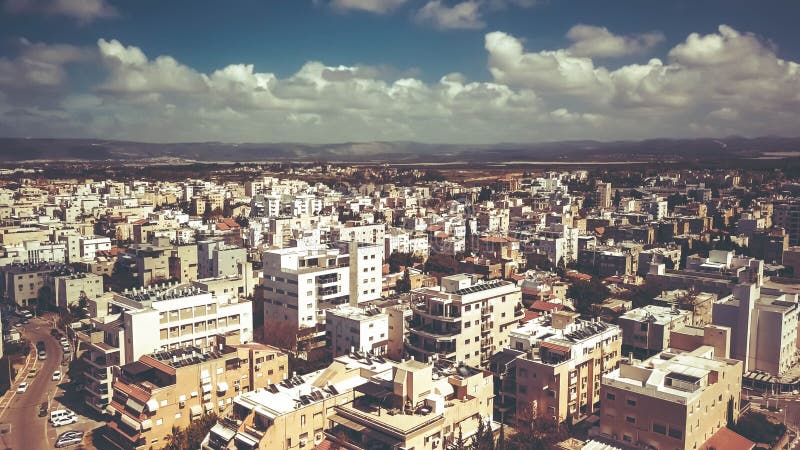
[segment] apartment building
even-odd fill
[[[622,360],[617,370],[603,376],[601,391],[600,437],[622,446],[655,449],[677,449],[686,450],[704,448],[704,444],[727,425],[729,421],[736,422],[739,416],[742,375],[742,361],[715,356],[712,346],[702,346],[693,351],[685,352],[666,350],[646,360]]]
[[[368,382],[354,389],[362,395],[354,397],[352,401],[334,407],[335,414],[330,419],[330,428],[325,432],[332,443],[351,450],[428,449],[440,449],[456,439],[460,431],[462,438],[469,439],[474,435],[481,421],[494,431],[497,427],[492,420],[494,391],[491,373],[462,363],[456,364],[444,361],[429,363],[410,360],[392,364],[391,371],[370,378]]]
[[[142,449],[162,446],[174,427],[184,428],[204,414],[213,413],[220,414],[232,408],[234,398],[244,393],[264,388],[273,382],[285,379],[287,375],[288,356],[277,349],[259,344],[221,345],[212,349],[190,347],[158,352],[141,356],[138,360],[120,367],[119,374],[113,385],[113,395],[109,408],[112,419],[108,421],[109,439],[118,447],[124,449]]]
[[[198,279],[198,246],[192,242],[191,244],[177,245],[172,248],[168,261],[169,265],[169,274],[170,278],[183,283]]]
[[[341,305],[326,311],[326,337],[331,351],[334,357],[357,351],[372,355],[381,355],[387,353],[389,338],[389,317],[379,309],[374,307],[361,308],[348,305]]]
[[[332,228],[330,234],[330,242],[343,241],[351,241],[378,245],[383,249],[386,229],[386,224],[382,223],[376,224],[372,224],[356,221],[349,221],[342,225]]]
[[[81,298],[89,299],[101,296],[104,292],[104,280],[102,276],[92,273],[61,273],[57,272],[50,275],[49,281],[52,291],[52,303],[58,308],[67,308],[69,305],[77,305]]]
[[[197,243],[197,277],[201,279],[240,275],[247,260],[247,250],[237,246],[229,245],[220,240],[206,240]]]
[[[130,290],[120,293],[107,293],[89,302],[91,327],[77,335],[89,348],[82,356],[87,364],[86,377],[91,380],[86,386],[87,394],[85,403],[96,410],[101,411],[107,406],[111,380],[111,372],[114,367],[136,361],[144,354],[187,347],[208,348],[218,345],[221,336],[244,343],[252,341],[252,303],[229,295],[214,295],[193,285],[172,283]]]
[[[477,428],[478,421],[483,420],[491,424],[493,389],[490,373],[472,367],[439,362],[434,365],[411,360],[397,363],[355,355],[337,357],[328,368],[312,374],[292,378],[255,393],[245,394],[235,400],[232,415],[214,426],[201,447],[205,450],[236,449],[283,449],[312,447],[326,440],[333,445],[352,450],[380,450],[398,448],[433,449],[443,447],[445,441],[452,441],[460,429],[464,438],[469,439]]]
[[[0,268],[4,279],[5,297],[10,304],[22,307],[28,307],[35,304],[38,298],[40,290],[44,287],[48,285],[48,281],[52,272],[60,272],[64,270],[63,264],[43,263],[35,264],[14,264]]]
[[[782,375],[794,366],[798,357],[798,312],[800,308],[796,294],[787,294],[774,289],[769,289],[757,283],[742,283],[734,286],[732,295],[726,297],[713,304],[713,324],[732,328],[731,356],[742,361],[745,371],[763,371],[773,375]]]
[[[625,354],[631,350],[638,355],[650,355],[662,351],[670,346],[670,331],[688,325],[692,325],[692,314],[688,311],[679,309],[675,306],[671,307],[650,305],[645,306],[627,311],[617,319],[617,323],[622,332],[623,339],[622,343]]]
[[[135,265],[138,279],[139,285],[146,286],[168,280],[170,278],[169,263],[171,248],[168,244],[168,240],[162,239],[153,244],[132,244],[126,250],[124,257],[133,261]]]
[[[17,244],[3,245],[0,251],[3,256],[0,256],[0,265],[6,265],[14,263],[19,264],[60,263],[66,262],[66,247],[64,243],[60,243],[33,241],[25,241]]]
[[[233,401],[233,409],[212,428],[200,447],[204,450],[241,449],[284,450],[309,447],[321,443],[325,438],[325,431],[331,427],[330,420],[335,414],[334,406],[350,403],[357,394],[355,388],[367,382],[370,377],[390,372],[392,364],[379,356],[372,360],[354,355],[335,358],[329,367],[306,375],[292,376],[284,380],[273,380],[267,388],[244,393]]]
[[[596,411],[600,400],[600,383],[602,375],[608,373],[617,368],[621,352],[622,333],[619,327],[597,320],[580,322],[576,313],[565,311],[556,311],[531,321],[510,333],[510,346],[496,357],[503,363],[493,368],[500,377],[500,403],[508,408],[508,417],[513,417],[518,424],[526,423],[537,417],[552,418],[560,422],[587,416]]]
[[[411,292],[413,317],[410,325],[407,351],[421,361],[426,361],[433,355],[452,361],[462,361],[468,365],[479,367],[487,363],[491,355],[508,345],[510,331],[515,328],[524,314],[521,302],[521,289],[513,283],[496,280],[481,283],[474,275],[460,274],[441,278],[441,286],[420,288]]]
[[[785,200],[774,204],[773,223],[775,226],[783,228],[789,234],[789,245],[794,246],[800,245],[800,201],[796,199]]]

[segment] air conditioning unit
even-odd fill
[[[434,438],[432,441],[432,447],[435,448],[439,446],[441,442],[440,438]]]
[[[307,438],[301,438],[299,441],[299,446],[301,447],[305,447],[307,444]]]
[[[315,438],[314,439],[315,445],[317,445],[322,442],[324,438],[324,434],[321,432],[319,432],[315,434]]]

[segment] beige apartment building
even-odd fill
[[[40,290],[47,285],[51,274],[58,271],[63,271],[64,264],[39,263],[37,264],[13,264],[2,268],[2,273],[4,277],[5,296],[9,303],[19,306],[27,307],[35,304],[38,298]]]
[[[651,449],[702,449],[708,440],[727,425],[729,420],[736,421],[739,415],[742,374],[742,361],[717,357],[714,353],[714,347],[702,346],[690,352],[667,350],[643,361],[635,360],[623,360],[618,370],[604,376],[602,382],[602,396],[599,437],[624,446]]]
[[[337,357],[328,368],[311,374],[292,378],[259,391],[245,394],[235,400],[232,414],[216,424],[203,442],[202,450],[238,449],[287,450],[294,448],[313,448],[326,440],[339,448],[352,450],[427,449],[441,449],[454,440],[460,428],[465,440],[474,434],[480,419],[490,423],[493,404],[493,386],[491,373],[477,368],[440,361],[430,364],[413,360],[397,363],[379,357],[371,358],[355,355]]]
[[[413,317],[409,328],[408,352],[419,360],[426,361],[433,355],[452,361],[460,361],[472,366],[481,366],[488,363],[490,356],[509,344],[509,334],[517,325],[524,314],[521,302],[521,289],[513,283],[497,280],[486,282],[479,281],[475,275],[459,274],[441,278],[441,287],[428,287],[415,290],[411,292]]]
[[[113,417],[108,423],[109,439],[120,448],[128,449],[161,448],[165,443],[165,438],[172,433],[172,427],[185,427],[204,414],[213,413],[220,414],[232,408],[233,399],[243,393],[254,391],[286,378],[288,367],[288,355],[273,347],[252,343],[241,345],[223,345],[212,351],[204,351],[195,347],[190,347],[144,355],[139,360],[120,367],[119,375],[113,385],[113,396],[109,409]]]
[[[193,244],[175,245],[172,249],[169,258],[169,277],[183,283],[198,279],[198,248],[196,244],[192,243]]]
[[[501,378],[500,403],[508,409],[507,415],[516,419],[517,423],[526,423],[537,417],[551,418],[560,422],[585,417],[599,409],[601,377],[617,368],[619,363],[622,339],[620,327],[599,321],[579,321],[577,312],[557,311],[534,320],[511,332],[509,348],[494,358],[503,362],[501,367],[492,367]]]
[[[367,382],[370,377],[391,371],[392,363],[380,357],[369,359],[353,355],[337,357],[327,368],[305,375],[291,377],[285,380],[275,380],[265,389],[245,393],[235,399],[232,411],[213,426],[202,445],[202,450],[243,449],[286,450],[317,445],[325,439],[324,431],[330,427],[330,418],[335,414],[334,406],[350,403],[357,394],[354,388]]]

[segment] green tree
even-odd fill
[[[405,293],[411,291],[411,282],[409,270],[410,269],[406,268],[402,279],[397,281],[395,291],[398,293]]]
[[[458,433],[456,439],[453,444],[453,450],[467,450],[467,445],[463,436],[462,428],[460,424],[459,423],[458,429]]]
[[[601,303],[611,295],[610,290],[597,279],[593,277],[590,281],[577,281],[568,288],[567,293],[567,297],[574,300],[576,311],[582,314],[588,314],[591,310],[592,305]]]

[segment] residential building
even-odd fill
[[[202,349],[195,347],[188,347],[142,355],[138,360],[119,367],[119,374],[113,384],[113,394],[109,409],[112,418],[108,422],[108,438],[118,447],[124,449],[143,449],[163,446],[175,427],[185,428],[193,421],[208,413],[220,414],[232,408],[234,398],[244,393],[259,390],[287,377],[288,355],[275,348],[259,344],[233,345],[223,345],[212,349]]]
[[[194,285],[172,283],[130,290],[120,293],[107,293],[100,297],[89,301],[91,328],[78,333],[78,337],[89,346],[83,357],[87,364],[86,377],[91,380],[86,386],[87,394],[85,403],[100,412],[107,406],[107,398],[110,391],[111,373],[114,368],[137,360],[143,355],[155,352],[187,347],[209,348],[219,345],[220,336],[230,339],[238,338],[238,342],[245,343],[252,341],[252,303],[238,298],[234,295],[214,295]]]
[[[494,368],[501,378],[499,403],[508,408],[508,416],[514,418],[518,424],[528,423],[535,417],[551,418],[560,422],[584,417],[596,411],[600,400],[600,382],[601,376],[617,368],[621,352],[622,333],[620,327],[597,320],[583,321],[577,319],[578,314],[566,311],[557,311],[546,314],[519,327],[510,334],[510,345],[498,357],[506,362]]]
[[[340,305],[326,311],[326,334],[330,349],[334,357],[350,353],[354,351],[361,352],[371,355],[379,355],[384,354],[388,351],[389,317],[379,309],[374,307],[361,308],[348,305]]]
[[[713,305],[713,324],[731,328],[731,356],[742,361],[745,371],[762,371],[776,376],[784,374],[795,365],[798,355],[798,317],[800,309],[796,294],[787,294],[774,289],[763,287],[759,282],[734,285],[733,294],[721,299]]]
[[[61,273],[57,272],[50,275],[49,284],[52,290],[52,299],[53,305],[57,308],[66,308],[70,305],[77,305],[81,298],[90,299],[100,297],[104,292],[104,280],[102,276],[92,273]]]
[[[64,270],[63,264],[43,263],[35,264],[13,264],[0,268],[3,275],[4,281],[5,297],[10,304],[20,307],[27,307],[35,305],[39,296],[40,290],[47,285],[51,273],[56,272],[60,272]]]
[[[599,436],[625,448],[633,447],[655,449],[675,449],[686,450],[707,448],[703,445],[729,423],[735,423],[739,418],[742,375],[742,361],[715,356],[713,347],[703,346],[691,352],[665,351],[644,361],[632,360],[622,360],[618,369],[602,377],[600,427]]]
[[[631,351],[641,355],[650,355],[661,351],[669,347],[670,331],[693,323],[691,312],[679,309],[675,306],[669,307],[665,306],[645,305],[645,306],[627,311],[617,319],[617,323],[622,332],[623,353]]]
[[[481,283],[474,275],[460,274],[441,278],[441,286],[420,288],[411,292],[413,317],[409,330],[408,352],[424,362],[433,355],[452,361],[462,361],[468,365],[479,367],[487,363],[491,355],[509,344],[508,335],[517,325],[524,314],[521,302],[521,289],[513,283],[496,280]]]
[[[246,249],[237,246],[229,245],[220,240],[213,240],[209,241],[201,241],[197,243],[197,276],[199,279],[206,278],[213,278],[240,275],[244,269],[244,265],[247,261],[247,254]]]

